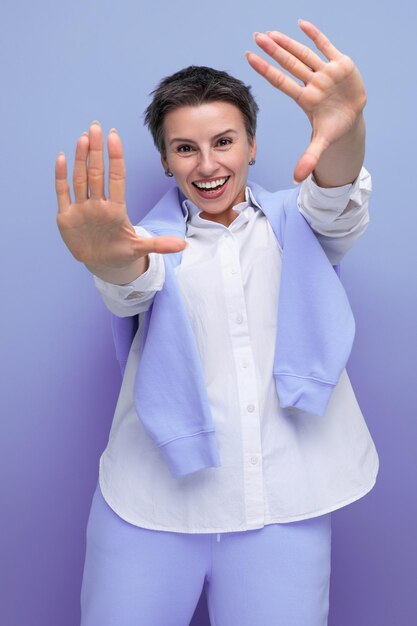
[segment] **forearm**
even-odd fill
[[[96,267],[85,264],[88,270],[96,276],[109,283],[117,285],[125,285],[132,282],[146,272],[149,266],[149,255],[145,255],[144,257],[141,257],[128,266],[121,268],[104,268]]]
[[[320,187],[338,187],[349,183],[353,183],[358,176],[364,161],[365,149],[365,125],[363,113],[361,113],[352,129],[342,137],[331,145],[322,155],[314,171],[314,176],[317,183]]]

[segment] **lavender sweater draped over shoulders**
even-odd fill
[[[270,192],[253,182],[247,182],[269,222],[283,252],[278,308],[278,317],[273,374],[281,408],[293,407],[318,416],[324,415],[333,390],[349,358],[355,333],[355,323],[347,296],[339,277],[339,266],[332,266],[312,229],[299,210],[297,203],[299,188]],[[177,478],[202,469],[221,465],[199,352],[174,272],[183,252],[164,254],[165,281],[162,289],[156,293],[149,309],[141,315],[138,364],[134,389],[136,411],[150,437],[161,452],[173,477]],[[172,187],[139,223],[154,236],[174,235],[185,239],[186,225],[182,204],[185,197],[178,187]],[[112,315],[112,325],[117,357],[123,374],[133,339],[138,329],[138,315],[122,318]]]

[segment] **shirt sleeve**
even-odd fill
[[[141,313],[145,311],[150,307],[156,292],[162,289],[165,278],[165,267],[162,254],[158,253],[149,253],[149,267],[143,274],[133,281],[124,285],[118,285],[107,282],[98,277],[93,274],[94,282],[106,306],[111,312],[120,317],[126,317]],[[144,237],[152,237],[152,235],[142,227],[135,225],[135,230],[138,235]]]
[[[311,174],[301,185],[298,201],[299,209],[314,231],[329,259],[333,265],[337,265],[346,253],[367,228],[369,221],[368,203],[372,190],[372,183],[370,174],[363,166],[357,178],[352,184],[329,188],[319,187]]]

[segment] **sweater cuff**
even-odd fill
[[[314,415],[320,416],[324,416],[330,399],[336,383],[321,381],[284,374],[274,374],[276,386],[281,408],[293,407]]]
[[[173,477],[177,478],[205,468],[221,466],[217,445],[215,437],[215,432],[204,432],[190,436],[180,437],[158,447],[166,462]]]

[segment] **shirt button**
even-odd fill
[[[255,410],[255,406],[252,404],[248,404],[247,407],[247,411],[249,412],[253,412]]]
[[[243,359],[241,364],[243,368],[245,368],[249,366],[249,361],[247,359]]]
[[[238,313],[236,316],[236,323],[241,324],[243,320],[243,317],[241,313]]]
[[[251,464],[255,465],[256,463],[257,465],[258,460],[259,459],[255,456],[252,456],[250,460]]]
[[[237,269],[236,268],[232,268],[231,270],[231,274],[235,274],[237,273]]]

